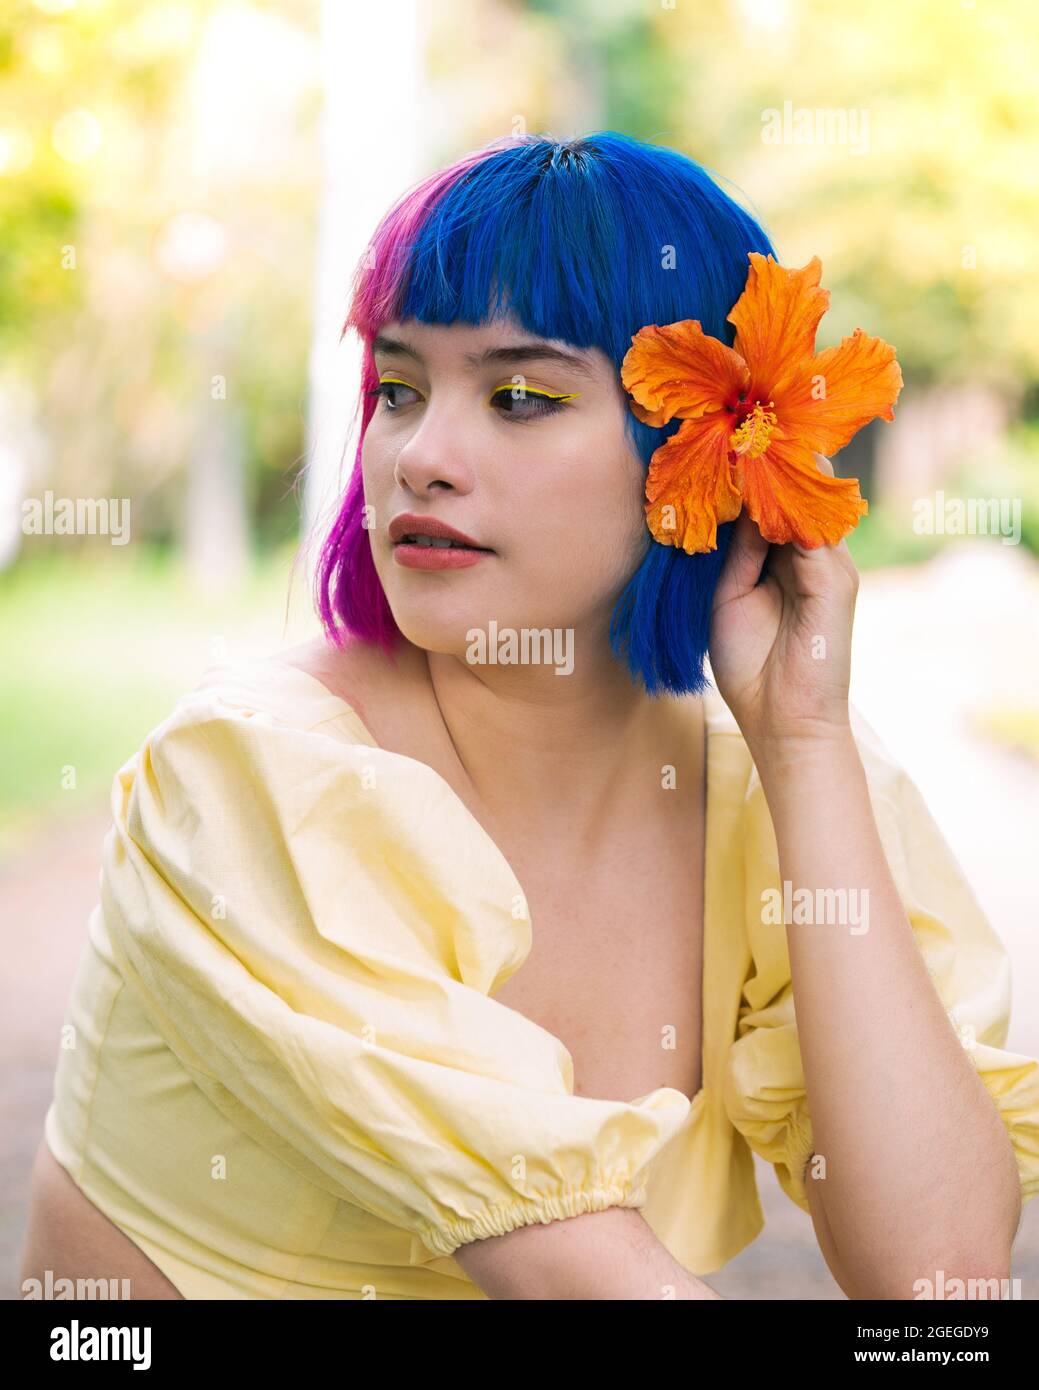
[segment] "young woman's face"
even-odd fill
[[[482,325],[430,325],[410,319],[385,324],[373,346],[380,396],[363,442],[362,467],[374,563],[397,624],[408,640],[430,651],[462,654],[472,628],[569,628],[586,638],[605,634],[616,598],[644,555],[649,540],[643,508],[645,470],[624,429],[629,402],[612,362],[598,349],[578,350],[560,341],[534,338],[511,318]],[[419,568],[432,554],[391,538],[390,524],[404,512],[447,523],[490,552],[461,567],[441,567],[442,550],[432,552],[437,568]]]

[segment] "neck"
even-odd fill
[[[592,843],[614,809],[640,788],[659,788],[662,765],[675,762],[702,733],[694,713],[672,697],[653,698],[635,686],[626,667],[605,644],[587,644],[593,654],[587,654],[577,636],[571,673],[557,676],[555,666],[543,664],[470,664],[463,658],[436,652],[424,652],[430,687],[459,760],[478,797],[500,824],[535,819],[544,829],[566,828],[567,839]]]

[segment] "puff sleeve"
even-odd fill
[[[104,921],[119,970],[192,1078],[227,1116],[314,1184],[420,1239],[431,1258],[449,1256],[461,1243],[612,1206],[643,1206],[645,1167],[684,1124],[691,1102],[667,1086],[631,1102],[576,1097],[570,1055],[558,1038],[492,998],[493,988],[525,960],[531,933],[507,861],[443,779],[422,763],[326,729],[296,727],[265,710],[244,708],[210,693],[185,699],[121,770],[113,788],[113,825],[106,840],[101,889]]]
[[[981,909],[972,889],[914,782],[896,762],[860,713],[853,709],[853,727],[887,861],[930,975],[952,1023],[1000,1113],[1016,1156],[1023,1204],[1039,1191],[1039,1061],[1004,1049],[1010,1020],[1011,980],[1008,954]],[[750,776],[744,808],[745,911],[752,971],[744,986],[735,1039],[728,1054],[723,1098],[730,1120],[755,1153],[774,1165],[781,1188],[802,1210],[809,1211],[804,1174],[813,1150],[811,1121],[798,1042],[786,932],[761,922],[762,892],[781,885],[775,834],[756,770]]]

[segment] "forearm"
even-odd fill
[[[868,892],[866,923],[796,922],[786,924],[797,1024],[816,1154],[825,1158],[825,1179],[818,1188],[840,1260],[867,1297],[911,1297],[915,1279],[934,1279],[939,1268],[949,1277],[1009,1277],[1009,1254],[1021,1209],[1016,1162],[1001,1118],[952,1026],[927,970],[886,861],[858,751],[851,733],[824,746],[754,752],[775,831],[782,879],[797,889],[848,889]]]

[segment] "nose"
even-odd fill
[[[474,484],[474,472],[466,461],[467,451],[466,430],[458,409],[451,410],[443,400],[439,405],[427,404],[421,420],[399,450],[394,470],[394,479],[401,488],[420,494],[439,488],[447,488],[463,493],[470,491]]]

